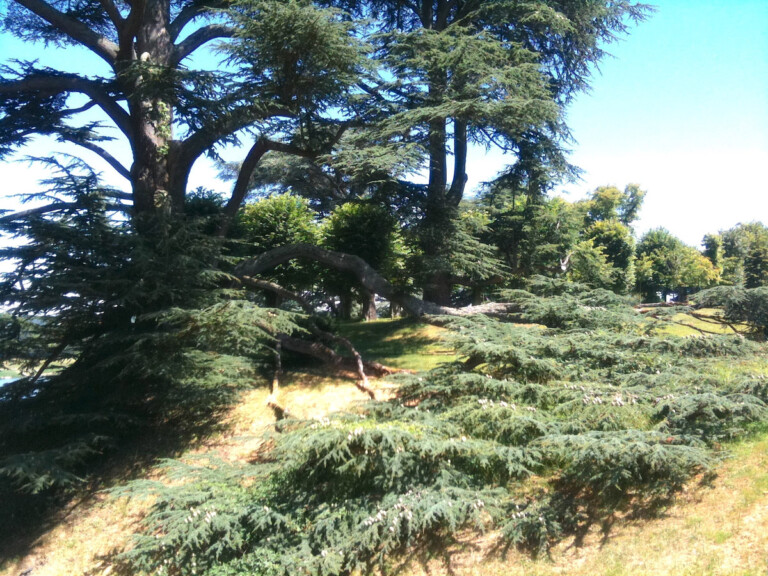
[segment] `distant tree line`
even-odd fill
[[[670,300],[686,301],[689,295],[709,287],[727,285],[754,288],[768,285],[768,228],[758,221],[704,236],[703,251],[688,245],[664,228],[651,229],[636,240],[633,228],[646,193],[633,183],[622,190],[611,186],[599,187],[585,200],[570,202],[558,197],[530,197],[498,182],[486,188],[477,198],[461,202],[455,228],[442,241],[450,246],[443,265],[455,287],[450,295],[455,305],[478,304],[493,299],[498,289],[520,286],[533,275],[562,278],[623,294],[634,294],[646,303]],[[254,256],[278,247],[306,243],[361,257],[402,290],[418,293],[426,262],[417,240],[418,226],[399,215],[397,207],[372,198],[341,203],[324,211],[313,208],[312,202],[285,189],[280,193],[268,195],[247,203],[239,215],[232,234],[249,247],[242,255]],[[376,317],[375,295],[350,276],[318,268],[311,264],[296,263],[279,265],[268,277],[326,306],[339,317],[348,319],[355,314],[369,320]],[[275,293],[265,296],[266,304],[277,304]],[[378,306],[397,315],[397,304],[389,308]]]

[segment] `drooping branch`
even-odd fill
[[[313,319],[314,309],[310,303],[300,295],[284,288],[275,283],[248,277],[241,277],[245,284],[252,287],[273,292],[285,299],[294,301],[300,304],[309,317],[309,330],[315,336],[332,344],[340,345],[350,352],[352,358],[340,356],[331,349],[323,346],[314,346],[309,342],[294,338],[287,342],[287,346],[293,346],[292,350],[298,352],[311,355],[327,364],[340,368],[349,369],[353,366],[359,376],[355,385],[372,399],[376,398],[375,391],[370,387],[366,371],[373,373],[379,376],[391,374],[398,371],[376,362],[364,361],[354,345],[347,339],[319,328]]]
[[[358,378],[356,382],[357,388],[367,394],[372,400],[376,399],[375,391],[370,386],[368,378],[365,371],[365,363],[359,353],[349,340],[340,336],[333,334],[329,332],[320,330],[314,323],[311,327],[312,333],[319,337],[324,339],[329,342],[341,345],[351,353],[354,359],[357,374]],[[382,368],[386,368],[381,365],[377,365]]]
[[[461,308],[454,308],[438,305],[401,292],[361,258],[357,256],[333,251],[307,244],[293,244],[273,249],[242,262],[235,269],[235,273],[239,278],[255,276],[278,265],[293,259],[314,261],[343,272],[351,274],[368,290],[400,305],[405,311],[414,316],[436,315],[465,316],[480,314],[510,318],[516,321],[523,319],[519,317],[512,318],[510,314],[518,314],[522,311],[517,303],[492,303]]]
[[[125,167],[113,156],[106,150],[90,141],[79,139],[71,135],[61,135],[60,138],[73,143],[86,149],[98,155],[104,160],[119,174],[128,180],[131,181],[130,171]]]
[[[89,49],[111,65],[115,63],[119,50],[118,46],[107,38],[95,32],[83,23],[57,10],[47,3],[41,0],[15,0],[15,1],[46,21],[78,43]]]
[[[302,296],[284,288],[276,283],[261,279],[243,276],[239,279],[247,286],[258,289],[272,292],[284,299],[297,302],[306,313],[310,315],[315,313],[314,307]]]
[[[307,340],[286,335],[280,335],[279,339],[284,349],[304,355],[312,357],[338,370],[346,370],[358,373],[359,367],[355,358],[341,355],[335,352],[334,350],[320,342]],[[375,362],[362,361],[365,371],[376,376],[383,376],[392,374],[394,370]],[[369,394],[368,390],[362,390]]]
[[[211,24],[197,30],[176,46],[172,60],[172,65],[177,65],[199,48],[212,40],[219,38],[230,38],[234,36],[235,30],[228,26],[220,24]]]
[[[19,80],[0,82],[0,95],[7,94],[15,94],[27,92],[38,92],[54,94],[73,93],[81,93],[92,99],[110,118],[129,140],[132,140],[132,133],[129,115],[105,89],[104,84],[71,74],[57,74],[53,75],[39,74],[33,74]]]
[[[415,316],[421,316],[427,314],[453,314],[456,310],[424,301],[408,294],[404,294],[396,288],[360,257],[324,249],[317,246],[306,244],[292,244],[273,249],[253,258],[243,261],[236,267],[235,272],[238,276],[254,276],[275,266],[293,259],[298,259],[315,261],[340,271],[347,272],[355,276],[362,285],[370,291],[400,305],[409,313]]]

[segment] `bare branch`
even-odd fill
[[[421,316],[425,314],[452,314],[455,310],[424,301],[407,294],[403,294],[393,286],[382,276],[362,259],[357,256],[332,251],[308,244],[292,244],[271,250],[251,259],[243,261],[236,267],[235,272],[238,276],[254,276],[277,265],[293,259],[299,259],[316,261],[341,271],[349,272],[355,276],[361,284],[369,290],[399,304],[407,311],[416,316]]]
[[[60,138],[73,143],[95,153],[108,163],[119,174],[130,181],[131,179],[130,171],[125,167],[113,156],[106,150],[90,141],[84,140],[79,140],[73,136],[61,135]]]
[[[368,290],[398,304],[410,314],[416,316],[433,315],[466,316],[481,314],[504,317],[516,321],[525,321],[519,315],[521,311],[520,305],[515,303],[493,303],[462,308],[454,308],[442,306],[422,300],[414,296],[402,293],[361,258],[357,256],[328,250],[310,244],[292,244],[273,249],[257,256],[243,261],[237,265],[234,272],[239,277],[252,277],[287,261],[295,259],[315,261],[340,271],[350,273]],[[514,319],[512,314],[518,314]]]
[[[112,0],[98,0],[110,18],[116,29],[116,30],[120,31],[124,22],[124,20],[117,7]]]
[[[119,49],[115,43],[90,29],[87,25],[57,10],[47,3],[41,0],[15,0],[15,1],[46,21],[71,38],[89,49],[111,65],[115,63]]]
[[[175,41],[186,26],[196,18],[210,12],[213,9],[224,5],[221,1],[212,0],[210,1],[200,1],[187,4],[177,15],[169,27],[169,32],[173,41]]]
[[[172,61],[172,65],[176,65],[192,54],[196,50],[208,42],[217,38],[229,38],[234,36],[235,30],[231,27],[219,24],[211,24],[197,30],[176,46],[174,50],[174,55]]]

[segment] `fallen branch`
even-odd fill
[[[690,303],[682,302],[659,302],[655,303],[643,303],[634,305],[633,308],[640,310],[658,308],[687,307],[690,307]]]
[[[364,369],[364,362],[361,356],[349,340],[340,336],[321,330],[312,322],[311,329],[312,333],[328,341],[339,344],[348,350],[354,356],[357,371],[358,379],[356,383],[357,388],[369,395],[371,399],[375,400],[376,396],[375,391],[370,387],[369,382]],[[387,368],[377,363],[376,366],[387,370]]]
[[[306,340],[285,335],[280,335],[279,339],[282,345],[283,349],[313,357],[330,366],[338,370],[345,370],[358,373],[358,365],[356,359],[340,355],[327,346],[319,342],[313,342]],[[385,376],[398,371],[375,362],[363,361],[363,368],[369,374],[373,374],[377,376]]]

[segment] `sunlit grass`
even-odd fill
[[[394,368],[409,370],[428,370],[444,363],[456,360],[457,356],[454,351],[441,340],[446,332],[443,328],[420,323],[413,319],[383,319],[369,322],[354,322],[342,323],[339,327],[340,333],[351,341],[366,360],[373,360]]]
[[[704,334],[723,334],[746,333],[750,330],[747,325],[737,323],[729,325],[716,320],[722,316],[722,310],[712,308],[696,310],[697,315],[713,318],[709,320],[694,317],[689,314],[681,313],[676,314],[667,320],[662,328],[658,330],[658,334],[683,337]]]

